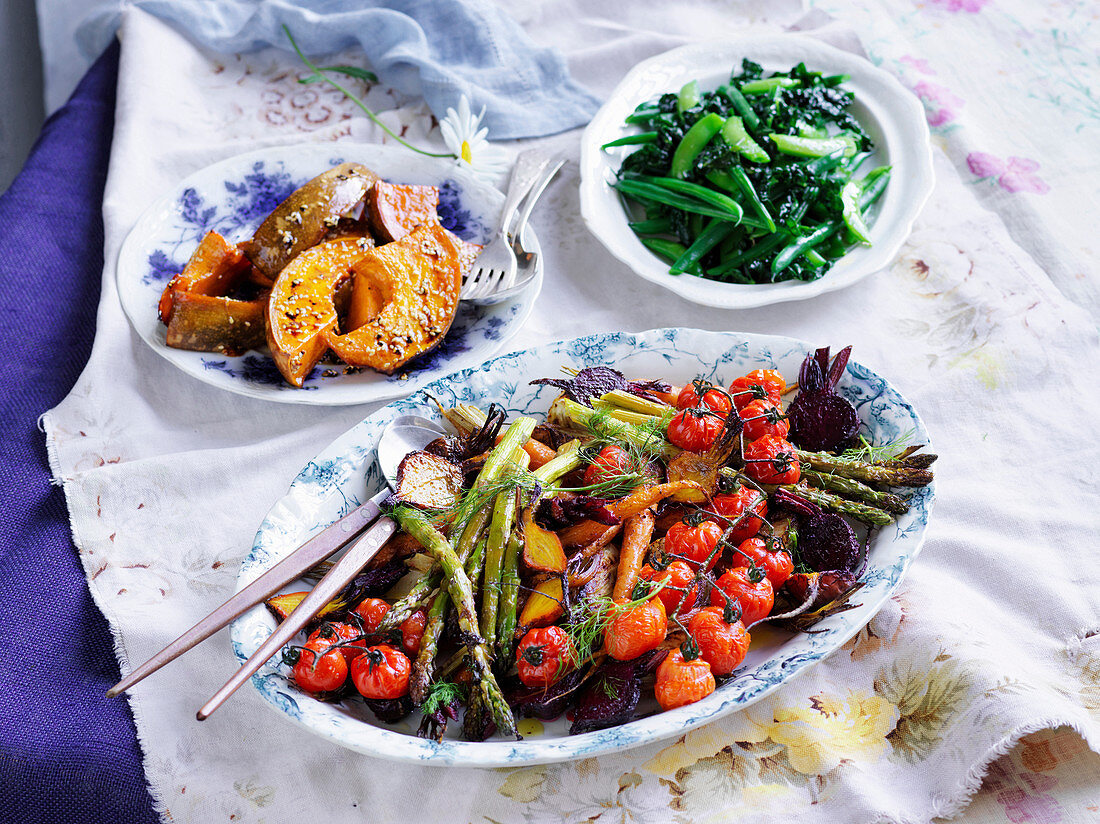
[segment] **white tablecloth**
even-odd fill
[[[437,821],[684,820],[924,821],[962,809],[991,761],[1025,733],[1057,725],[1075,728],[1100,750],[1100,598],[1091,578],[1099,557],[1095,434],[1097,339],[1089,298],[1096,284],[1072,275],[1095,257],[1083,228],[1089,191],[1065,166],[1067,152],[1035,153],[1044,132],[1021,113],[987,112],[984,97],[950,89],[956,76],[1027,96],[1026,86],[964,58],[978,32],[969,16],[1003,13],[979,0],[941,0],[887,11],[871,9],[851,18],[873,51],[926,98],[936,133],[936,192],[896,263],[860,286],[811,301],[738,313],[696,307],[636,278],[587,234],[578,216],[575,163],[548,191],[536,221],[546,254],[547,282],[536,313],[511,348],[594,331],[682,325],[791,335],[838,347],[851,342],[859,360],[890,377],[919,409],[938,443],[939,502],[923,553],[902,590],[856,639],[822,665],[750,709],[687,736],[616,756],[508,771],[426,770],[345,753],[273,717],[247,689],[202,726],[192,714],[234,666],[227,639],[219,635],[134,690],[131,699],[156,804],[173,821],[321,819],[407,820],[410,811]],[[207,55],[146,14],[126,18],[115,140],[105,202],[106,262],[96,344],[88,367],[69,399],[45,418],[52,465],[67,494],[75,538],[94,597],[111,623],[124,671],[149,656],[225,598],[257,525],[305,461],[372,408],[322,409],[269,405],[214,390],[174,371],[131,332],[118,304],[112,264],[127,230],[149,203],[193,170],[247,149],[299,140],[381,139],[349,104],[329,98],[327,118],[290,105],[297,64],[286,53],[266,51],[244,57]],[[794,2],[748,5],[638,2],[593,10],[562,0],[509,6],[534,37],[565,50],[576,77],[602,95],[638,60],[690,39],[793,24],[802,12]],[[438,139],[419,101],[400,101],[391,117],[416,141]],[[1027,798],[1046,792],[1025,766],[1000,780]],[[578,132],[538,142],[576,159]],[[831,25],[823,33],[845,47],[858,47],[850,29]],[[819,11],[801,23],[813,30],[828,22]],[[1048,130],[1069,128],[1047,116]]]

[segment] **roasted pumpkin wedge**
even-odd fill
[[[392,184],[380,180],[368,193],[367,202],[370,224],[374,233],[386,243],[402,239],[420,225],[438,222],[437,209],[439,201],[439,190],[433,186]]]
[[[443,509],[454,505],[463,486],[463,473],[457,465],[440,456],[423,451],[408,453],[398,466],[396,497],[400,502],[428,509]]]
[[[391,374],[411,359],[432,349],[443,340],[454,318],[462,279],[460,267],[462,241],[437,223],[419,227],[403,239],[370,250],[353,267],[355,278],[347,334],[338,334],[331,326],[324,331],[328,345],[346,363]]]
[[[254,300],[242,300],[177,291],[173,298],[173,305],[167,331],[167,345],[179,349],[222,353],[232,356],[249,350],[262,348],[265,342],[265,313],[267,305],[267,292],[263,293]]]
[[[206,234],[192,255],[182,272],[172,278],[164,289],[158,305],[159,319],[166,324],[170,323],[174,302],[174,294],[187,293],[200,295],[223,296],[230,292],[249,268],[248,260],[240,250],[215,231]]]
[[[290,261],[307,249],[319,244],[327,233],[339,225],[341,218],[350,215],[357,217],[367,193],[380,178],[365,166],[355,163],[346,163],[335,167],[313,179],[295,191],[274,210],[262,223],[251,240],[242,245],[254,265],[267,277],[274,279]]]
[[[290,384],[299,387],[327,349],[325,334],[335,328],[339,320],[333,296],[343,281],[350,277],[352,265],[371,249],[367,239],[348,237],[325,242],[303,252],[282,270],[273,286],[267,309],[266,339],[277,367]]]

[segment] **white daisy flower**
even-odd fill
[[[457,111],[453,108],[448,108],[445,116],[440,122],[441,135],[445,144],[455,157],[458,164],[467,166],[477,175],[490,179],[494,179],[502,175],[508,168],[507,154],[500,148],[491,145],[486,138],[489,129],[480,125],[485,112],[484,106],[476,116],[472,114],[468,98],[464,95],[460,97]]]

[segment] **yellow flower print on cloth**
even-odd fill
[[[845,759],[874,763],[887,753],[889,746],[886,736],[893,730],[899,719],[899,711],[896,705],[877,695],[862,695],[850,690],[845,697],[822,695],[811,696],[808,703],[774,710],[774,722],[768,731],[770,739],[786,746],[788,758],[793,768],[806,775],[821,775],[833,770]]]

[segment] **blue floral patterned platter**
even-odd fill
[[[296,188],[332,166],[349,161],[361,162],[390,182],[434,185],[440,188],[440,222],[464,239],[483,245],[498,226],[503,194],[451,161],[421,156],[403,148],[369,144],[332,143],[265,148],[230,158],[194,173],[148,210],[138,221],[121,249],[117,266],[117,281],[121,303],[136,332],[153,350],[194,378],[227,390],[270,401],[327,405],[359,404],[403,396],[454,371],[478,365],[521,329],[542,287],[541,265],[529,285],[515,300],[491,306],[460,305],[454,322],[443,343],[391,377],[367,370],[347,375],[341,367],[318,366],[298,390],[285,383],[267,352],[249,352],[237,357],[175,349],[166,345],[165,327],[157,319],[157,301],[167,281],[181,270],[204,233],[214,229],[235,243],[250,237],[263,218]],[[541,250],[530,228],[525,237],[541,261]]]
[[[756,368],[775,367],[793,381],[805,354],[816,347],[788,338],[682,329],[660,329],[637,334],[615,333],[587,336],[505,355],[436,382],[416,394],[384,407],[344,434],[305,466],[284,497],[270,510],[239,573],[238,589],[248,584],[316,532],[365,500],[384,484],[375,461],[375,445],[386,423],[404,414],[439,417],[430,395],[444,403],[500,404],[510,413],[543,416],[558,390],[528,383],[535,378],[560,375],[562,368],[611,364],[633,378],[660,377],[679,384],[701,375],[723,384]],[[472,767],[518,766],[593,756],[670,737],[749,705],[837,649],[866,624],[897,587],[921,547],[934,499],[933,486],[912,491],[910,512],[871,536],[863,587],[852,600],[855,608],[829,616],[814,627],[814,634],[791,634],[763,626],[754,631],[750,652],[734,677],[701,702],[667,712],[658,712],[609,730],[570,736],[564,719],[549,723],[520,741],[490,740],[479,744],[449,738],[440,743],[415,737],[414,720],[391,725],[379,723],[361,702],[321,703],[297,689],[289,679],[289,667],[273,659],[252,678],[253,685],[270,705],[307,729],[351,749],[375,756],[430,764]],[[928,434],[916,412],[886,380],[851,360],[839,388],[855,404],[864,426],[863,433],[873,443],[888,443],[912,431],[915,443],[929,443]],[[241,663],[274,631],[274,620],[261,605],[234,622],[230,637]],[[296,582],[287,591],[301,590],[303,583]],[[642,710],[656,710],[653,701]]]

